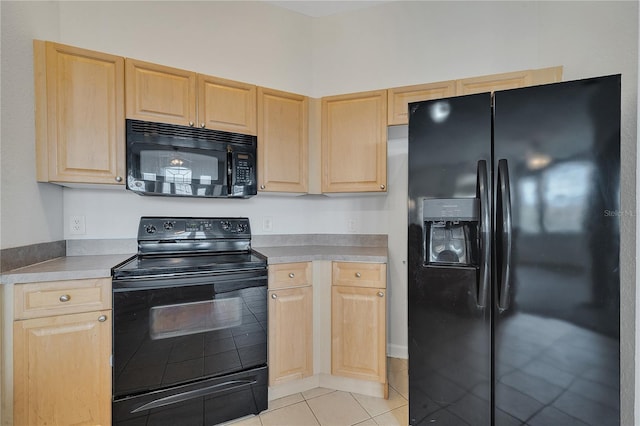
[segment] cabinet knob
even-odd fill
[[[272,299],[277,299],[277,296],[274,292],[271,296]]]
[[[66,294],[59,296],[60,303],[61,302],[67,302],[71,299],[70,295]]]
[[[201,128],[205,128],[205,124],[203,121],[200,125]]]
[[[194,122],[192,121],[190,121],[189,124],[190,127],[193,127],[194,126]]]
[[[115,178],[116,182],[122,182],[123,178],[120,176],[116,176]]]
[[[107,316],[105,315],[101,315],[98,317],[98,321],[101,322],[105,322],[107,320]]]
[[[260,189],[265,189],[265,185],[260,185]]]
[[[383,184],[381,184],[380,187],[381,190],[385,190],[386,186]]]
[[[355,275],[356,278],[360,278],[361,277],[361,273],[360,272],[356,272]]]
[[[296,275],[292,272],[293,273],[289,273],[289,278],[294,278],[295,276]]]
[[[384,293],[382,292],[378,292],[378,296],[380,297],[384,297]]]

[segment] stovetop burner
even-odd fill
[[[251,249],[251,232],[248,218],[195,218],[141,217],[138,233],[138,254],[112,269],[113,279],[144,277],[148,276],[241,271],[252,269],[265,269],[267,264],[265,257]]]
[[[266,259],[257,253],[233,253],[227,254],[175,256],[156,256],[146,257],[137,255],[114,269],[114,278],[136,277],[152,275],[162,275],[171,274],[208,272],[212,273],[262,268],[266,268]]]

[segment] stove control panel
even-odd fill
[[[174,218],[152,217],[142,217],[140,221],[138,236],[138,240],[170,241],[181,240],[209,240],[214,239],[237,238],[250,239],[251,237],[249,218]]]

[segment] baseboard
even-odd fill
[[[387,346],[387,356],[391,357],[396,358],[408,359],[408,346],[403,345],[389,344]]]

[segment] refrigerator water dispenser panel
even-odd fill
[[[476,254],[478,250],[478,200],[474,198],[455,198],[451,199],[423,199],[423,214],[425,245],[425,265],[447,265],[470,266],[477,265]]]

